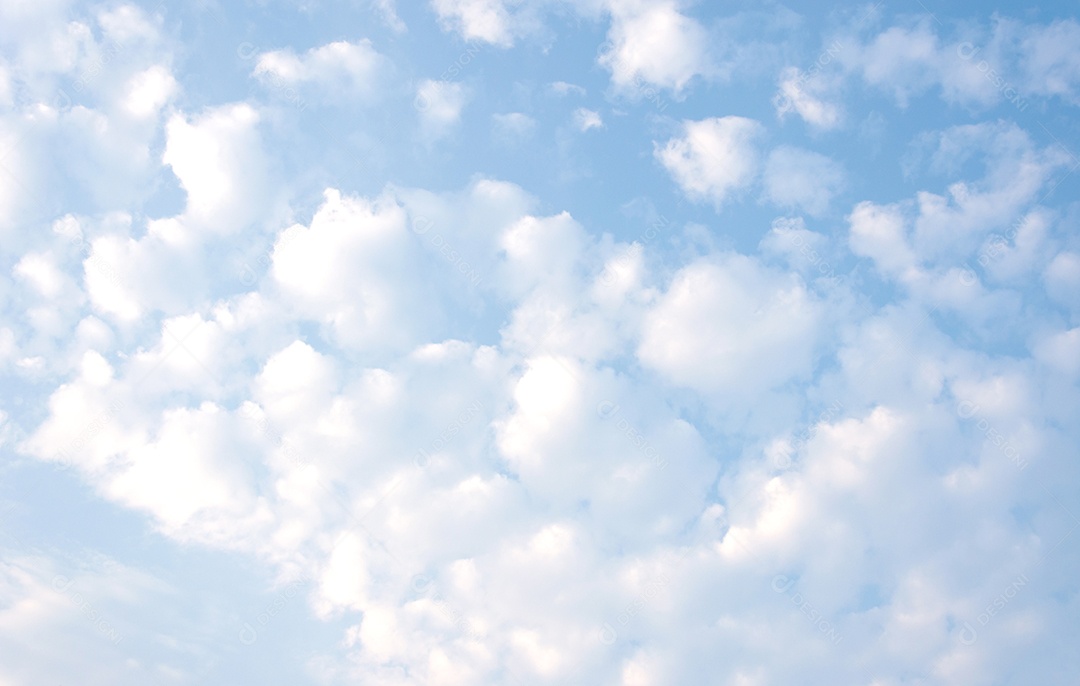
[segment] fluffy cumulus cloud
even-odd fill
[[[25,247],[21,232],[8,232],[26,221],[46,225],[53,217],[43,210],[55,188],[80,198],[83,206],[104,212],[126,203],[141,202],[153,193],[160,120],[182,91],[173,74],[171,42],[152,13],[131,5],[74,9],[66,3],[51,2],[35,6],[16,4],[3,8],[0,65],[0,172],[5,180],[0,195],[0,234],[5,235],[3,249]]]
[[[679,92],[696,76],[707,74],[711,70],[708,33],[698,21],[681,12],[677,2],[659,2],[610,3],[612,25],[608,37],[608,46],[599,57],[599,63],[611,71],[613,84],[618,88],[626,90],[640,89],[649,84]]]
[[[692,199],[710,201],[719,208],[730,195],[750,186],[759,172],[760,160],[758,141],[764,130],[755,120],[735,116],[728,116],[697,121],[683,121],[680,135],[669,140],[663,145],[656,144],[655,156],[667,170],[684,193]]]
[[[432,0],[431,5],[442,27],[471,42],[480,42],[503,48],[510,48],[522,37],[544,37],[550,17],[570,13],[588,21],[603,20],[608,26],[606,39],[597,49],[596,62],[610,73],[612,87],[622,95],[631,99],[656,98],[656,90],[660,88],[680,95],[696,79],[711,79],[729,71],[730,65],[716,64],[713,44],[728,37],[712,31],[688,11],[688,4],[678,0],[637,0],[630,2],[611,0],[592,0],[568,2],[563,0]],[[747,49],[742,56],[735,55],[731,62],[743,66]]]
[[[417,336],[416,324],[431,320],[425,313],[428,296],[422,284],[400,284],[401,276],[417,270],[416,251],[406,224],[404,210],[391,201],[370,201],[342,197],[337,190],[327,190],[323,204],[314,215],[309,226],[295,225],[282,232],[273,246],[271,275],[282,296],[301,315],[330,326],[343,344],[400,347]]]
[[[162,66],[157,65],[135,75],[129,82],[127,96],[124,101],[124,105],[128,112],[135,117],[144,118],[156,114],[176,95],[178,84],[170,72]]]
[[[247,228],[266,208],[271,164],[262,147],[258,129],[260,114],[249,105],[238,104],[220,107],[190,118],[182,114],[173,115],[165,130],[167,138],[162,161],[169,166],[187,195],[184,219],[209,232],[232,232]]]
[[[884,205],[868,201],[857,203],[849,217],[852,252],[872,259],[879,272],[920,289],[928,288],[935,274],[942,274],[962,265],[964,281],[989,280],[1016,283],[1037,264],[1048,259],[1054,250],[1047,232],[1051,220],[1041,203],[1070,171],[1072,156],[1055,141],[1044,147],[1037,146],[1026,132],[1014,125],[1000,122],[957,126],[916,142],[914,150],[919,163],[939,172],[954,172],[963,165],[974,163],[982,167],[982,178],[953,181],[943,194],[920,190],[912,200]],[[948,297],[944,288],[936,287],[937,297]],[[982,276],[972,270],[977,266]]]
[[[722,392],[740,395],[769,389],[810,371],[823,317],[823,306],[798,280],[771,273],[753,260],[742,255],[727,255],[716,259],[688,265],[677,273],[665,293],[646,315],[638,355],[644,363],[670,376],[673,381],[706,392]]]
[[[280,6],[273,18],[232,7],[49,2],[0,4],[0,508],[0,685],[67,683],[526,684],[1075,684],[1080,470],[1080,253],[1075,130],[1077,17],[1050,11],[1036,24],[1022,10],[990,17],[844,5],[768,16],[678,1],[437,0],[414,7],[382,0],[362,3],[369,20],[347,30],[334,7]]]

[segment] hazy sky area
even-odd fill
[[[869,3],[673,0],[107,0],[0,0],[0,686],[1032,686],[1077,686],[1080,678],[1080,10],[1075,2],[886,1]]]

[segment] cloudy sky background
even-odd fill
[[[1080,22],[1071,3],[1014,4],[989,16],[985,3],[918,0],[866,4],[617,0],[395,0],[142,3],[0,0],[0,686],[55,684],[600,684],[613,686],[835,684],[1075,684],[1080,672],[1080,462]]]

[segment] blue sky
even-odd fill
[[[1067,2],[988,9],[981,3],[710,3],[679,0],[490,0],[136,3],[8,0],[0,15],[0,684],[540,684],[767,686],[773,684],[948,685],[1073,684],[1077,678],[1080,443],[1080,19]]]

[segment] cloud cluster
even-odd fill
[[[1080,400],[1080,259],[1074,203],[1062,196],[1076,165],[1066,146],[1017,121],[919,121],[918,133],[892,142],[906,153],[873,185],[863,154],[822,134],[850,123],[846,90],[856,78],[908,113],[935,87],[952,103],[987,105],[1004,96],[974,61],[1000,54],[1029,77],[1017,92],[1069,104],[1073,100],[1072,20],[1035,25],[998,20],[984,51],[945,59],[964,43],[938,34],[928,20],[842,35],[811,75],[783,70],[777,107],[811,123],[813,138],[730,112],[709,97],[675,117],[635,118],[588,100],[611,78],[611,99],[649,88],[689,100],[695,81],[722,82],[704,6],[665,0],[582,3],[434,0],[429,29],[504,48],[541,33],[540,16],[565,12],[603,23],[609,42],[578,71],[535,79],[556,96],[537,106],[524,79],[504,94],[428,76],[393,47],[409,37],[391,2],[374,2],[394,40],[353,38],[306,50],[243,51],[218,86],[233,97],[206,103],[171,58],[173,22],[126,4],[79,14],[66,2],[0,7],[0,106],[0,168],[43,202],[0,188],[0,257],[9,279],[0,281],[0,443],[15,479],[79,490],[80,498],[4,490],[0,501],[66,522],[87,516],[96,529],[73,553],[13,515],[0,573],[0,683],[148,683],[287,679],[299,683],[549,684],[987,683],[1017,673],[1034,683],[1069,683],[1077,634],[1075,460]],[[388,110],[328,107],[285,113],[250,88],[250,74],[326,103],[381,99]],[[612,157],[601,180],[551,174],[540,151],[565,160],[588,144]],[[371,142],[358,171],[337,175],[328,159],[357,140]],[[380,81],[384,57],[415,78],[401,93]],[[55,102],[55,88],[77,83],[81,100]],[[50,167],[48,153],[67,148],[71,168]],[[775,73],[755,100],[767,113]],[[154,543],[131,547],[136,526]]]
[[[890,95],[900,107],[906,107],[915,97],[934,90],[944,101],[979,111],[1004,103],[1011,105],[1013,114],[1027,113],[1033,99],[1049,99],[1075,106],[1080,103],[1080,74],[1077,70],[1077,39],[1080,35],[1080,24],[1074,19],[1058,19],[1046,24],[1027,24],[997,16],[987,25],[955,27],[937,26],[926,17],[907,25],[890,26],[873,33],[864,29],[871,15],[866,14],[822,46],[819,55],[803,64],[787,66],[781,73],[775,103],[779,117],[793,110],[815,129],[834,129],[845,124],[844,106],[840,101],[850,80]]]

